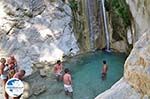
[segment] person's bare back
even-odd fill
[[[64,84],[69,85],[71,85],[71,81],[72,83],[71,79],[71,75],[67,73],[63,76],[63,78]]]
[[[69,74],[69,69],[67,67],[64,71],[65,73],[63,77],[64,86],[65,94],[67,95],[71,95],[69,96],[73,97],[73,91],[71,83],[72,84],[71,74]]]
[[[103,66],[102,73],[107,73],[107,65],[105,63]]]

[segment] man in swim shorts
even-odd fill
[[[1,58],[0,61],[0,77],[3,83],[3,86],[4,90],[3,88],[4,92],[4,99],[8,99],[9,97],[5,90],[5,85],[8,79],[8,72],[9,68],[5,65],[6,61],[6,59],[5,58]]]
[[[62,79],[62,74],[63,66],[60,60],[58,60],[56,65],[54,67],[54,73],[56,77],[57,81],[61,81]]]
[[[65,93],[66,95],[70,95],[72,98],[73,94],[72,83],[71,75],[69,73],[69,69],[67,67],[64,71],[65,73],[63,77],[64,87]]]

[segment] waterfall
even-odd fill
[[[95,41],[94,37],[95,33],[94,32],[94,20],[93,7],[93,0],[87,0],[87,8],[88,12],[87,10],[88,14],[88,22],[89,26],[90,40],[90,48],[93,49],[94,49],[94,39]]]
[[[109,51],[110,49],[110,41],[108,29],[107,22],[107,18],[105,8],[104,2],[105,4],[104,0],[101,0],[102,6],[103,15],[104,25],[104,29],[106,37],[106,50]]]

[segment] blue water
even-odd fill
[[[108,53],[104,52],[96,52],[94,53],[89,53],[85,55],[77,57],[72,59],[67,63],[65,65],[71,69],[73,81],[74,97],[76,99],[94,99],[96,96],[109,88],[117,81],[122,77],[123,73],[123,67],[126,57],[126,55],[124,54]],[[105,60],[106,60],[108,65],[108,73],[107,78],[105,81],[101,80],[101,75],[102,61]]]
[[[126,57],[126,55],[124,54],[113,53],[109,53],[98,51],[100,52],[89,53],[71,58],[64,63],[64,67],[66,68],[66,67],[70,69],[71,71],[73,82],[73,91],[74,89],[73,95],[73,99],[93,99],[98,95],[108,89],[117,81],[123,76],[123,67]],[[36,97],[36,99],[70,99],[70,97],[65,96],[63,89],[63,83],[61,82],[49,82],[49,89],[50,91],[40,96]],[[106,60],[108,65],[108,71],[107,78],[105,81],[101,80],[101,75],[102,61],[105,60]]]

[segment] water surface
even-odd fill
[[[125,54],[111,53],[101,52],[101,51],[99,52],[89,53],[82,55],[77,56],[68,60],[64,64],[65,68],[68,67],[71,71],[73,82],[73,91],[74,89],[73,95],[73,99],[93,99],[98,95],[104,91],[108,89],[117,81],[123,76],[123,65],[125,61],[126,57],[126,55]],[[49,91],[35,98],[38,99],[70,99],[70,97],[65,96],[63,89],[63,83],[61,82],[49,82]],[[107,78],[105,81],[101,80],[101,75],[102,61],[105,60],[106,60],[108,65],[108,73]]]

